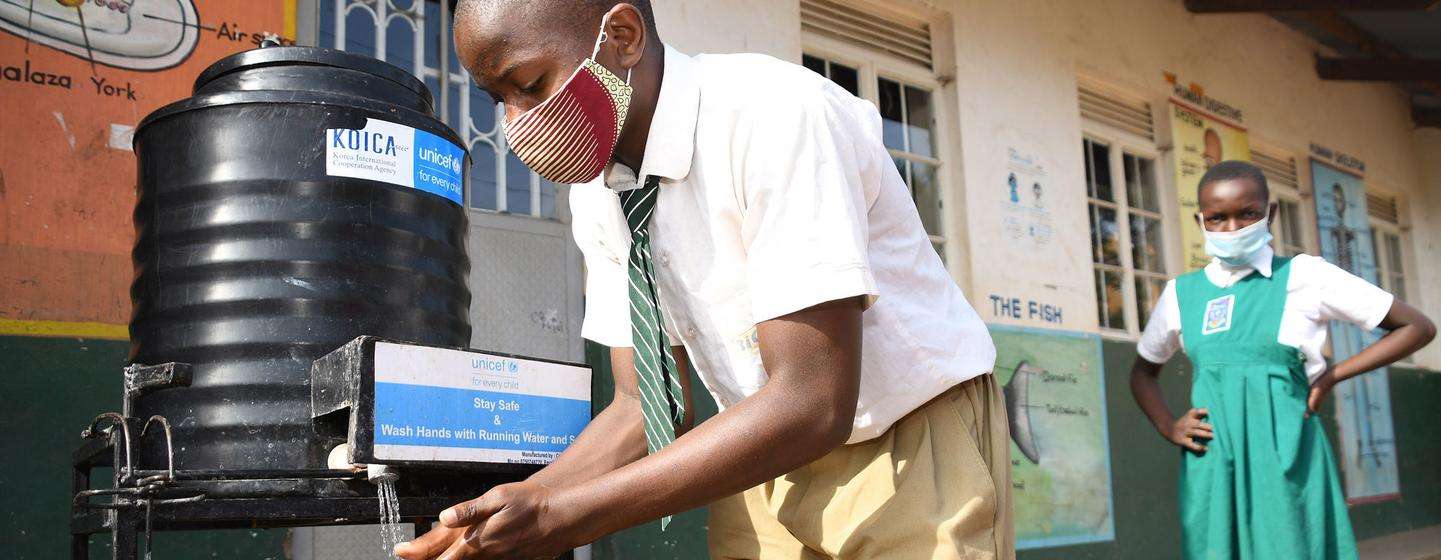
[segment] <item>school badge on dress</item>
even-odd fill
[[[1235,294],[1232,294],[1213,299],[1207,302],[1202,335],[1206,335],[1226,331],[1231,328],[1235,299]]]

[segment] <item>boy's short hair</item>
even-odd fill
[[[649,34],[653,37],[659,36],[650,0],[549,0],[558,8],[555,12],[565,25],[577,28],[593,27],[598,30],[601,16],[615,6],[622,3],[632,5],[640,11]],[[495,13],[501,4],[516,3],[526,4],[528,9],[539,9],[537,0],[452,0],[451,10],[457,14],[457,20],[470,15],[489,15]]]
[[[1197,187],[1197,193],[1198,200],[1202,191],[1210,184],[1226,180],[1249,179],[1259,186],[1264,199],[1269,201],[1269,187],[1264,173],[1256,166],[1248,162],[1236,160],[1227,160],[1212,166],[1201,178]]]

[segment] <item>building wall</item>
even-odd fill
[[[125,341],[129,316],[135,167],[128,131],[155,108],[189,95],[195,76],[215,59],[255,46],[268,31],[294,36],[295,0],[225,0],[192,3],[206,29],[193,31],[192,41],[176,40],[178,56],[168,68],[143,67],[145,60],[119,55],[92,65],[83,51],[66,50],[62,33],[53,36],[0,30],[0,63],[6,79],[0,81],[0,375],[5,378],[6,413],[0,417],[0,458],[0,558],[37,559],[61,558],[68,547],[71,452],[81,444],[80,431],[100,412],[119,410],[121,371],[130,345]],[[281,558],[285,530],[164,533],[155,537],[156,557]],[[112,8],[86,2],[89,17],[97,51],[125,53],[126,32],[172,39],[186,26],[167,27],[126,20]],[[57,3],[34,2],[38,21],[73,13]],[[92,557],[108,557],[106,537],[92,537]],[[162,6],[146,2],[150,16],[175,17]],[[103,471],[92,481],[98,488],[108,485]]]
[[[1403,221],[1414,258],[1412,298],[1431,316],[1441,316],[1441,272],[1441,223],[1422,219],[1441,205],[1441,132],[1413,131],[1406,94],[1394,86],[1359,82],[1325,82],[1316,77],[1312,63],[1316,48],[1310,39],[1268,17],[1256,15],[1191,15],[1179,0],[1106,0],[1060,3],[1037,0],[889,0],[880,3],[925,14],[937,12],[950,19],[954,67],[936,70],[955,79],[940,92],[942,101],[955,100],[948,164],[953,168],[945,212],[955,250],[952,272],[988,322],[1096,332],[1094,283],[1089,274],[1091,264],[1082,156],[1079,148],[1083,130],[1077,98],[1078,75],[1161,105],[1173,90],[1163,73],[1175,73],[1181,82],[1199,84],[1209,95],[1241,109],[1252,142],[1296,157],[1302,193],[1309,195],[1308,150],[1312,142],[1365,160],[1368,188],[1401,196]],[[663,39],[685,52],[761,52],[796,62],[802,49],[798,0],[719,2],[684,0],[655,4]],[[1046,251],[1021,251],[998,241],[1008,147],[1024,147],[1038,155],[1055,187],[1048,189],[1056,238]],[[991,295],[1036,299],[1064,310],[1061,323],[995,313]],[[1417,356],[1418,365],[1441,370],[1441,345],[1434,345]],[[1168,160],[1161,161],[1162,192],[1174,206],[1174,182]],[[1171,212],[1170,240],[1194,223]],[[1180,270],[1178,250],[1172,251],[1173,270]],[[1302,212],[1314,213],[1308,195]]]
[[[1421,219],[1441,195],[1441,187],[1422,181],[1423,148],[1440,155],[1432,133],[1413,134],[1407,98],[1397,87],[1367,83],[1323,82],[1316,77],[1312,62],[1316,49],[1307,38],[1274,20],[1260,15],[1190,15],[1179,0],[1109,0],[1083,3],[959,0],[951,5],[954,24],[961,138],[960,157],[965,178],[972,299],[985,314],[988,294],[1023,286],[1035,294],[1051,294],[1065,309],[1076,309],[1082,330],[1095,330],[1093,288],[1089,275],[1091,252],[1086,232],[1084,168],[1079,147],[1082,129],[1077,98],[1077,75],[1083,75],[1160,104],[1172,91],[1162,72],[1174,72],[1180,81],[1202,85],[1207,95],[1242,109],[1253,142],[1286,150],[1298,159],[1303,192],[1309,191],[1308,165],[1303,163],[1312,142],[1354,155],[1366,162],[1368,187],[1394,191],[1406,202],[1404,222],[1416,225],[1409,240],[1416,258],[1414,277],[1422,281],[1419,303],[1431,317],[1441,316],[1441,297],[1435,296],[1441,263],[1435,244],[1441,225]],[[1022,256],[1017,266],[992,266],[996,262],[1018,263],[1007,251],[988,241],[998,229],[995,206],[1005,174],[1003,149],[1016,137],[1035,144],[1053,166],[1052,176],[1061,186],[1055,206],[1073,209],[1072,216],[1057,216],[1057,235],[1064,249],[1054,261],[1029,263]],[[1420,365],[1441,369],[1441,345],[1433,345],[1418,356]],[[1174,196],[1170,167],[1162,164],[1163,192]],[[1194,226],[1188,217],[1177,216],[1172,230]],[[1033,286],[1043,277],[1056,286]]]
[[[0,516],[0,558],[19,560],[50,560],[64,557],[69,546],[69,507],[72,496],[71,453],[81,444],[80,432],[99,412],[120,410],[120,373],[129,345],[123,341],[96,339],[0,335],[0,373],[5,379],[6,413],[0,417],[0,430],[7,435],[0,442]],[[286,530],[246,530],[164,532],[154,534],[155,558],[201,558],[279,560],[285,557]],[[110,558],[109,535],[91,536],[91,559]],[[109,487],[110,468],[95,471],[92,487]]]
[[[1412,227],[1409,237],[1420,272],[1415,282],[1427,315],[1435,319],[1441,316],[1441,268],[1441,221],[1435,220],[1435,216],[1441,215],[1441,128],[1419,128],[1413,134],[1419,166],[1418,183],[1408,196],[1407,216]],[[1441,344],[1434,344],[1422,353],[1421,360],[1423,365],[1431,370],[1441,369]]]
[[[751,0],[730,0],[722,2],[702,0],[668,0],[661,2],[653,2],[658,27],[663,41],[687,53],[721,53],[740,52],[763,53],[787,60],[798,61],[801,54],[799,7],[795,1]]]
[[[1441,131],[1413,131],[1406,95],[1389,85],[1319,81],[1313,69],[1314,46],[1308,38],[1269,18],[1252,15],[1194,16],[1177,0],[1101,0],[1090,2],[959,0],[893,0],[883,4],[950,17],[954,66],[936,69],[955,78],[937,93],[951,105],[955,130],[947,156],[951,171],[946,207],[952,273],[987,322],[1098,333],[1081,144],[1084,129],[1077,99],[1080,78],[1162,105],[1172,91],[1164,72],[1203,87],[1207,95],[1242,109],[1252,144],[1286,152],[1296,159],[1303,196],[1309,193],[1308,153],[1312,142],[1365,160],[1368,188],[1400,195],[1412,255],[1412,298],[1431,316],[1441,318],[1441,226],[1422,218],[1441,212]],[[1133,339],[1107,335],[1102,345],[1109,438],[1111,465],[1116,539],[1106,543],[1025,550],[1022,558],[1150,558],[1179,556],[1176,487],[1180,453],[1155,432],[1132,400],[1126,378],[1135,355]],[[1390,376],[1402,498],[1350,509],[1357,536],[1363,539],[1441,522],[1441,480],[1433,466],[1441,457],[1433,423],[1426,419],[1441,385],[1441,345],[1433,345],[1415,358],[1421,368],[1392,368]],[[795,62],[805,41],[799,30],[799,1],[745,2],[744,8],[699,1],[656,3],[663,39],[686,52],[760,51]],[[1047,190],[1055,235],[1049,247],[1023,251],[1001,239],[1008,147],[1034,153],[1053,184]],[[596,547],[597,558],[690,557],[704,537],[697,526],[687,523],[675,535],[646,525],[608,539]],[[1064,310],[1061,321],[1001,315],[990,296],[1038,301]],[[1180,411],[1189,400],[1189,366],[1177,358],[1163,371],[1163,387],[1170,407]],[[1164,151],[1158,154],[1164,205],[1176,205],[1172,162]],[[1180,228],[1195,224],[1168,209],[1167,251],[1177,253]],[[1315,252],[1314,199],[1303,198],[1308,242]],[[1334,404],[1329,404],[1322,417],[1335,447]],[[1171,254],[1171,272],[1180,271],[1179,254]]]
[[[1205,86],[1206,94],[1243,109],[1253,142],[1287,150],[1302,163],[1312,142],[1357,156],[1367,163],[1368,186],[1399,193],[1413,257],[1413,293],[1427,314],[1441,319],[1441,222],[1425,218],[1441,214],[1441,130],[1412,128],[1404,94],[1387,85],[1319,81],[1311,65],[1315,48],[1308,39],[1269,18],[1247,15],[1191,16],[1179,0],[1098,0],[1087,2],[1028,0],[889,0],[888,5],[949,16],[950,82],[940,92],[952,116],[946,206],[952,273],[989,322],[1097,332],[1080,143],[1083,127],[1076,100],[1078,75],[1159,103],[1172,91],[1162,72]],[[21,434],[2,449],[11,460],[0,467],[0,522],[12,536],[4,557],[50,558],[63,543],[68,480],[61,469],[81,424],[97,411],[113,409],[126,343],[92,337],[123,337],[127,308],[130,179],[81,169],[74,180],[53,184],[30,181],[31,171],[61,173],[57,161],[72,157],[76,166],[112,167],[132,156],[111,146],[107,128],[66,129],[75,123],[6,95],[5,123],[25,135],[0,134],[0,152],[9,153],[32,135],[47,135],[58,155],[37,160],[0,160],[0,335],[62,334],[70,338],[0,337],[0,372],[25,380],[13,386],[16,402],[29,403],[0,423],[5,432]],[[1116,517],[1115,542],[1026,552],[1028,558],[1156,557],[1176,543],[1175,488],[1176,455],[1147,425],[1131,402],[1124,377],[1133,355],[1130,341],[1110,338],[1103,344],[1110,434],[1111,449]],[[1403,499],[1353,508],[1353,519],[1362,538],[1441,522],[1440,443],[1429,404],[1441,398],[1441,344],[1416,357],[1421,369],[1394,368],[1391,377]],[[803,47],[798,0],[669,0],[655,3],[663,39],[687,52],[760,52],[797,62]],[[1054,241],[1044,250],[1024,251],[997,241],[1007,148],[1017,145],[1037,154],[1052,180]],[[704,547],[703,512],[690,512],[663,535],[651,524],[607,540],[596,547],[597,556],[615,558],[692,557]],[[161,538],[176,550],[213,549],[219,557],[278,557],[283,533],[273,532]],[[1059,323],[996,313],[992,296],[1036,299],[1065,311]],[[184,96],[185,87],[133,103],[105,100],[104,123],[133,123],[163,98]],[[74,105],[93,103],[85,64],[69,61],[55,69],[75,76]],[[1169,400],[1179,410],[1189,385],[1182,364],[1171,364],[1164,384]],[[188,72],[245,44],[204,40]],[[0,64],[17,65],[21,42],[0,35]],[[237,1],[206,9],[246,15]],[[55,400],[54,387],[68,387],[64,402]],[[1301,184],[1309,185],[1308,166],[1301,164]],[[1184,219],[1170,225],[1174,231],[1191,224]],[[4,88],[31,87],[7,82]]]
[[[1022,560],[1147,559],[1180,557],[1180,526],[1177,497],[1180,451],[1159,436],[1139,408],[1133,405],[1126,373],[1134,357],[1133,346],[1123,341],[1106,341],[1101,346],[1106,375],[1106,402],[1113,403],[1108,412],[1108,438],[1113,444],[1110,449],[1115,538],[1108,542],[1024,550],[1018,555]],[[1441,469],[1441,429],[1434,421],[1434,403],[1441,398],[1441,375],[1420,369],[1392,368],[1390,377],[1396,426],[1401,459],[1398,472],[1403,493],[1401,499],[1351,507],[1350,514],[1357,537],[1361,539],[1441,524]],[[705,508],[677,515],[670,528],[662,533],[657,523],[649,523],[604,538],[592,547],[595,559],[687,559],[704,557],[706,549]],[[1175,411],[1186,407],[1192,378],[1190,365],[1178,359],[1165,366],[1160,377],[1168,405]],[[603,347],[587,344],[587,360],[598,365],[593,400],[597,412],[609,402],[613,387]],[[1337,445],[1335,406],[1327,404],[1321,415],[1333,448]],[[705,393],[697,394],[698,422],[715,414],[716,408]]]

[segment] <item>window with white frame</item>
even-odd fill
[[[1407,271],[1404,263],[1402,237],[1400,231],[1391,224],[1381,225],[1373,224],[1373,240],[1376,244],[1377,266],[1378,279],[1380,286],[1399,298],[1406,299],[1407,281]]]
[[[467,205],[473,209],[548,218],[556,218],[556,186],[533,173],[509,150],[499,126],[504,110],[475,85],[459,62],[452,47],[451,19],[447,6],[436,0],[320,0],[319,45],[361,53],[389,62],[409,71],[424,82],[434,97],[437,116],[457,132],[472,158],[469,188],[466,197]]]
[[[1397,298],[1406,301],[1410,299],[1408,289],[1413,285],[1407,264],[1409,248],[1404,230],[1400,223],[1399,214],[1399,202],[1396,197],[1367,192],[1367,209],[1372,232],[1371,238],[1378,286],[1391,293]],[[1405,363],[1411,363],[1412,355],[1400,360]]]
[[[944,164],[939,147],[935,95],[938,85],[927,69],[892,60],[880,53],[869,53],[863,49],[842,49],[832,50],[808,49],[802,60],[804,66],[828,78],[856,96],[869,100],[878,107],[883,123],[883,140],[900,174],[909,188],[925,229],[938,253],[944,256],[944,234],[942,229],[941,170]]]
[[[1278,256],[1289,257],[1307,252],[1305,240],[1302,234],[1302,223],[1304,219],[1300,210],[1301,204],[1299,200],[1283,194],[1279,194],[1274,197],[1277,204],[1277,214],[1276,223],[1272,226],[1273,236],[1273,248]]]
[[[1308,242],[1303,233],[1308,216],[1299,209],[1304,207],[1299,189],[1299,180],[1294,157],[1253,145],[1252,163],[1261,169],[1266,178],[1273,200],[1277,205],[1276,221],[1271,228],[1273,235],[1273,248],[1277,255],[1284,257],[1294,256],[1308,251]]]
[[[1395,197],[1367,192],[1367,206],[1372,232],[1373,253],[1375,257],[1378,285],[1402,300],[1408,299],[1407,290],[1410,285],[1408,281],[1408,269],[1406,265],[1406,246],[1402,228],[1399,223],[1398,203]]]
[[[1162,208],[1155,155],[1122,146],[1115,138],[1087,135],[1083,140],[1089,220],[1091,236],[1098,319],[1101,329],[1134,334],[1139,332],[1161,294],[1168,278]]]

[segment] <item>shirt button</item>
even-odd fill
[[[659,257],[659,261],[662,266],[669,267],[670,261],[668,253],[662,253]]]
[[[697,330],[693,327],[691,327],[686,329],[686,334],[688,338],[695,338],[697,334]]]

